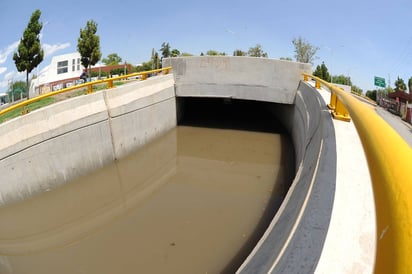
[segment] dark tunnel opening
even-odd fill
[[[252,131],[283,134],[289,135],[288,133],[271,109],[276,108],[277,104],[268,102],[245,100],[226,98],[210,98],[188,97],[177,97],[177,111],[178,125],[205,127],[243,130]]]

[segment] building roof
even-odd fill
[[[404,102],[409,101],[407,102],[412,102],[412,95],[403,91],[397,91],[390,93],[388,96],[393,99],[399,98],[399,100]]]

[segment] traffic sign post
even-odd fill
[[[384,88],[386,87],[385,79],[380,77],[376,77],[375,75],[374,80],[375,87],[376,86]]]

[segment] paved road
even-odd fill
[[[412,125],[410,125],[404,121],[398,116],[392,114],[384,109],[380,107],[376,107],[375,109],[378,114],[386,121],[388,122],[388,124],[392,126],[409,145],[412,149]]]

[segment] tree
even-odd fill
[[[361,95],[363,94],[363,90],[355,85],[352,85],[351,91],[356,94]],[[375,97],[376,99],[376,95],[375,93]]]
[[[397,80],[395,82],[395,91],[405,91],[406,89],[406,84],[405,84],[403,79],[398,76]]]
[[[152,60],[151,60],[147,62],[143,62],[142,65],[138,66],[135,68],[136,72],[147,71],[151,70],[152,68]]]
[[[248,56],[253,57],[262,57],[267,58],[268,56],[268,54],[267,53],[263,51],[262,46],[260,44],[256,44],[256,46],[254,47],[250,47],[248,51]]]
[[[351,86],[352,84],[350,77],[343,75],[334,75],[336,76],[332,76],[333,83],[345,85]]]
[[[102,61],[104,64],[108,66],[113,65],[117,65],[122,62],[122,58],[116,53],[112,53],[108,55],[107,58],[103,58]]]
[[[412,91],[412,77],[410,77],[408,81],[408,88],[409,94],[412,94],[411,89]]]
[[[297,40],[295,37],[292,41],[292,42],[295,48],[295,57],[297,62],[308,63],[313,63],[316,53],[319,49],[319,48],[312,45],[302,38],[300,36]]]
[[[165,58],[167,58],[171,56],[170,47],[169,43],[163,42],[161,46],[161,47],[160,51],[162,55],[162,59]]]
[[[87,69],[94,65],[99,61],[101,57],[100,46],[100,36],[96,35],[97,29],[97,23],[92,20],[89,21],[88,20],[84,29],[80,29],[80,36],[78,39],[78,43],[77,48],[81,56],[81,62],[83,66]],[[90,78],[90,68],[88,72]]]
[[[39,20],[41,15],[41,11],[37,9],[33,13],[25,30],[18,46],[18,52],[14,53],[13,57],[16,67],[19,72],[26,71],[26,79],[27,99],[29,99],[29,94],[28,90],[29,84],[29,73],[40,64],[43,60],[44,56],[44,52],[41,47],[40,38],[40,34],[43,24]]]
[[[375,101],[376,101],[377,97],[377,90],[369,90],[366,92],[366,96],[371,99]]]
[[[330,82],[331,78],[331,77],[325,64],[322,61],[322,64],[317,66],[315,72],[314,71],[313,75],[318,77],[326,81]]]
[[[160,62],[158,52],[155,51],[153,47],[152,52],[152,56],[151,60],[152,64],[152,68],[153,70],[155,69],[159,69],[160,65]]]
[[[176,57],[180,56],[181,53],[180,52],[178,49],[173,49],[171,52],[171,57]]]
[[[233,56],[247,56],[247,52],[245,52],[239,49],[238,49],[234,51]]]
[[[206,53],[206,55],[211,56],[226,56],[226,53],[224,52],[219,52],[215,50],[208,50]]]
[[[280,57],[280,60],[289,61],[293,61],[292,58],[288,57]]]

